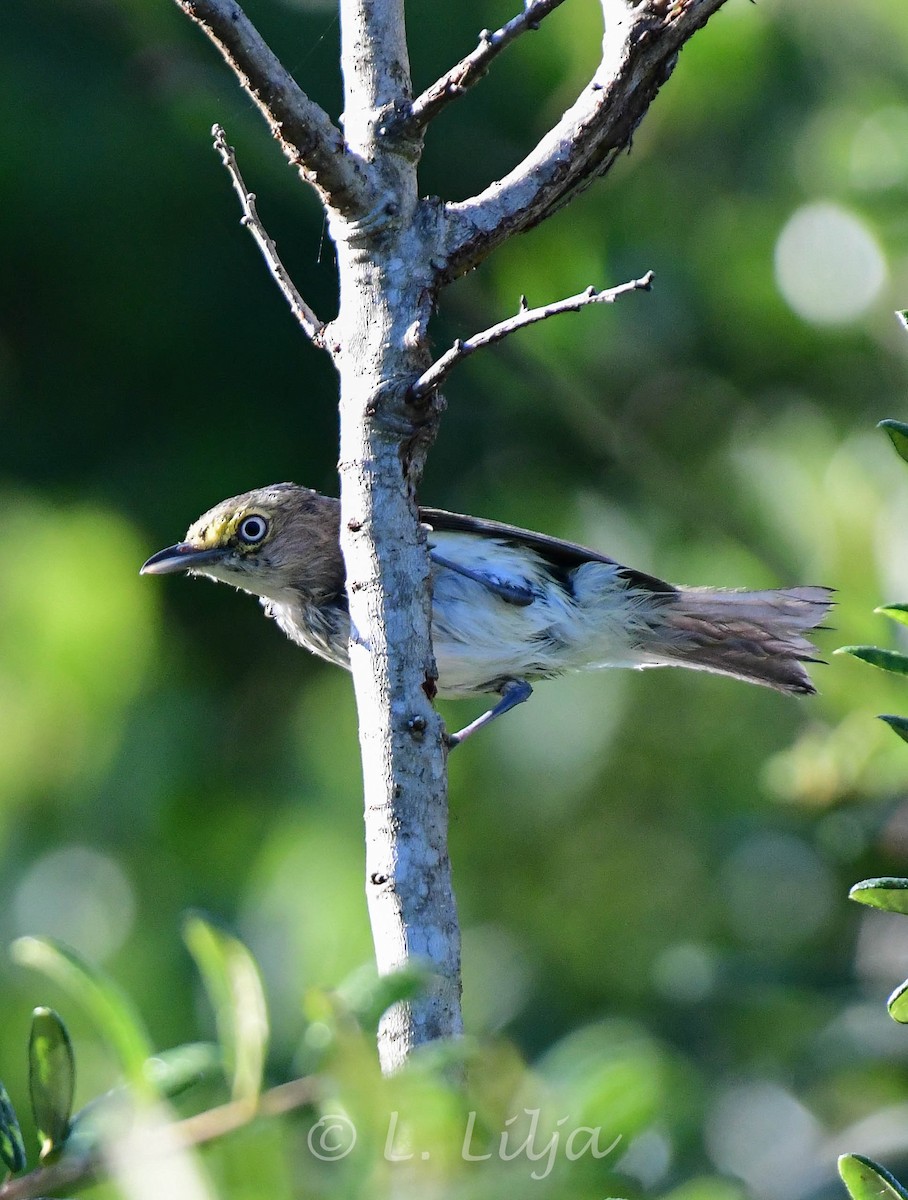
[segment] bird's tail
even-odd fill
[[[812,694],[816,690],[803,664],[824,661],[816,657],[816,648],[804,634],[818,627],[832,604],[830,588],[807,586],[783,590],[751,591],[681,588],[661,607],[659,624],[653,631],[658,644],[652,647],[652,661],[729,675],[793,694]]]

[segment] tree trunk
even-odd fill
[[[414,1044],[460,1033],[460,945],[447,848],[446,754],[441,721],[434,709],[435,671],[430,639],[429,561],[425,537],[418,524],[415,493],[437,424],[437,401],[409,403],[406,389],[429,363],[425,334],[435,292],[425,208],[418,204],[416,169],[421,142],[411,138],[392,140],[381,133],[386,112],[409,101],[409,76],[401,0],[344,0],[342,8],[345,133],[351,150],[377,165],[381,193],[377,207],[360,221],[334,220],[331,231],[337,246],[341,301],[331,334],[339,348],[341,525],[352,626],[351,661],[357,699],[364,781],[367,894],[378,968],[383,974],[417,959],[429,964],[435,976],[427,992],[390,1010],[379,1031],[379,1051],[384,1071],[399,1067]]]

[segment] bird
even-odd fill
[[[816,693],[804,664],[822,662],[807,634],[819,627],[832,602],[832,589],[815,585],[756,591],[676,585],[621,563],[593,549],[503,523],[424,507],[418,513],[426,535],[431,568],[433,648],[438,672],[437,692],[443,699],[498,695],[493,707],[446,740],[451,748],[531,696],[533,682],[591,668],[677,666],[725,675],[795,695]],[[182,541],[153,554],[140,569],[143,575],[184,573],[209,577],[259,597],[266,612],[291,640],[326,660],[349,669],[350,620],[340,542],[340,501],[291,482],[254,489],[220,502],[193,523]]]

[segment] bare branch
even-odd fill
[[[537,29],[542,20],[561,4],[564,0],[526,0],[524,11],[494,32],[485,29],[480,33],[478,46],[414,100],[403,122],[404,127],[412,133],[422,129],[456,98],[462,95],[485,75],[494,59],[523,32]]]
[[[463,360],[482,348],[497,343],[518,330],[558,314],[574,312],[593,304],[610,304],[622,296],[635,291],[650,291],[654,276],[653,271],[648,271],[644,276],[609,289],[598,291],[592,286],[573,296],[533,309],[527,308],[525,298],[521,297],[521,307],[517,314],[465,340],[459,339],[422,374],[410,388],[408,395],[414,401],[422,398],[440,387],[454,368]]]
[[[240,83],[256,103],[288,159],[298,167],[304,179],[318,191],[325,204],[345,216],[357,218],[372,210],[379,200],[367,165],[349,150],[341,133],[324,110],[309,98],[275,56],[235,0],[175,0],[179,7],[202,28],[236,74]]]
[[[217,124],[212,127],[214,146],[228,172],[243,209],[242,223],[248,228],[259,248],[271,274],[288,303],[292,312],[308,338],[320,349],[328,349],[325,338],[325,323],[321,321],[300,294],[279,257],[276,245],[265,229],[257,213],[255,193],[248,191],[240,173],[233,148],[227,143],[225,131]]]
[[[510,235],[533,227],[608,170],[622,150],[629,146],[635,129],[675,65],[680,48],[726,0],[645,0],[635,6],[630,0],[601,0],[605,24],[601,62],[592,80],[574,104],[525,159],[506,176],[469,200],[444,206],[448,225],[445,262],[438,275],[443,284],[473,268]]]

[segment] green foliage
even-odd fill
[[[847,1154],[838,1159],[839,1172],[853,1200],[878,1200],[881,1196],[891,1200],[908,1200],[908,1192],[886,1169],[862,1155]],[[849,898],[863,904],[889,912],[908,915],[908,879],[900,877],[881,877],[862,881],[851,888]],[[905,674],[908,661],[904,656],[870,647],[845,647],[842,651],[898,674]],[[893,990],[887,1001],[887,1009],[893,1020],[901,1024],[908,1024],[908,979]],[[908,462],[908,425],[887,419],[879,424],[889,435],[899,456]],[[903,624],[908,623],[908,604],[881,606],[875,610]],[[902,740],[908,741],[908,719],[885,714],[882,718]],[[907,328],[905,313],[898,313],[901,323]]]
[[[51,1009],[42,1007],[34,1010],[29,1043],[29,1084],[32,1110],[40,1144],[40,1162],[47,1163],[58,1157],[69,1133],[75,1089],[75,1064],[72,1045],[67,1031],[59,1015]]]
[[[10,1172],[15,1173],[22,1171],[27,1164],[25,1148],[17,1116],[5,1087],[0,1082],[0,1159]]]
[[[884,910],[908,915],[908,879],[892,877],[865,880],[853,886],[849,893],[849,898],[863,904]]]
[[[903,740],[908,741],[908,718],[890,714],[881,714],[879,719],[883,721]]]
[[[878,423],[878,427],[885,430],[891,440],[896,451],[903,460],[908,461],[908,424],[892,419],[886,419]],[[901,318],[904,326],[904,313],[899,313]]]
[[[426,987],[431,977],[426,967],[414,963],[384,976],[379,976],[373,963],[369,963],[358,969],[339,985],[336,995],[342,1010],[349,1012],[363,1029],[376,1033],[381,1016],[396,1003],[410,1000]]]
[[[848,654],[881,669],[898,674],[908,674],[908,656],[884,649],[868,646],[847,646],[836,649],[835,654]]]
[[[908,1022],[908,980],[893,991],[887,1001],[887,1008],[890,1015],[896,1022],[904,1024]]]
[[[268,1038],[268,1016],[258,968],[245,946],[236,938],[221,931],[198,914],[192,914],[184,921],[183,936],[199,970],[215,1014],[219,1038],[233,1098],[254,1103],[261,1089]]]
[[[294,1189],[322,1186],[329,1166],[343,1192],[374,1188],[376,1178],[389,1185],[405,1164],[416,1196],[443,1178],[469,1196],[484,1197],[531,1182],[545,1195],[560,1195],[564,1186],[598,1189],[616,1183],[615,1163],[628,1141],[647,1127],[681,1079],[666,1050],[636,1028],[606,1021],[559,1043],[529,1072],[508,1044],[467,1039],[424,1047],[398,1074],[386,1079],[379,1072],[374,1042],[375,1026],[386,1006],[406,1000],[427,983],[426,975],[405,971],[379,982],[362,969],[333,992],[311,989],[308,995],[302,1053],[316,1063],[311,1075],[252,1092],[252,1072],[240,1073],[239,1063],[260,1065],[264,1044],[244,1045],[252,1022],[236,1008],[250,1002],[253,1015],[264,1010],[257,966],[242,943],[196,913],[185,921],[184,932],[216,1010],[220,1044],[194,1043],[158,1054],[144,1064],[143,1077],[162,1097],[173,1099],[220,1068],[234,1103],[197,1108],[179,1122],[179,1136],[167,1133],[179,1118],[150,1099],[148,1089],[128,1080],[92,1100],[70,1119],[76,1067],[71,1038],[60,1017],[47,1007],[35,1010],[29,1047],[31,1093],[43,1171],[18,1181],[16,1196],[80,1185],[106,1173],[129,1194],[134,1171],[147,1183],[165,1163],[167,1179],[197,1170],[191,1147],[243,1134],[249,1141],[261,1136],[261,1118],[296,1115],[308,1152],[294,1167]],[[18,1174],[27,1166],[12,1104],[1,1093],[4,1160]],[[85,976],[89,988],[114,986],[101,974],[67,953],[65,974]],[[99,1030],[113,1045],[119,1013],[109,1005],[95,1011],[103,1023]]]
[[[898,652],[873,646],[862,645],[858,646],[844,646],[837,649],[835,654],[847,654],[878,668],[899,675],[908,675],[908,656]],[[878,427],[886,431],[900,457],[908,462],[908,425],[891,419],[879,422]],[[884,615],[901,624],[908,624],[908,604],[896,603],[875,607],[874,612]],[[883,713],[880,717],[903,741],[908,741],[908,718]],[[903,325],[905,313],[898,313]]]
[[[908,605],[904,604],[888,604],[890,605],[878,606],[873,612],[884,615],[902,624],[908,624]]]
[[[156,1094],[166,1099],[176,1098],[195,1084],[224,1070],[224,1052],[219,1044],[207,1042],[197,1042],[183,1045],[155,1053],[145,1064],[145,1073]]]
[[[131,1084],[140,1090],[145,1089],[145,1062],[153,1055],[150,1040],[132,1003],[108,976],[94,968],[68,947],[48,939],[23,936],[12,945],[11,954],[16,963],[40,971],[64,988],[89,1013],[97,1028],[116,1054],[121,1069]]]
[[[908,1200],[908,1191],[885,1169],[865,1156],[854,1154],[841,1155],[838,1161],[839,1172],[853,1200]]]

